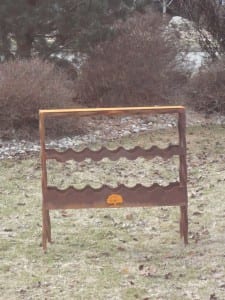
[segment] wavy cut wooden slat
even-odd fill
[[[68,149],[63,152],[58,151],[54,149],[46,149],[46,159],[54,159],[60,162],[65,162],[69,160],[76,160],[78,163],[88,158],[90,158],[95,161],[99,161],[106,157],[114,161],[120,158],[126,158],[130,160],[134,160],[140,157],[144,157],[142,158],[148,157],[148,159],[153,158],[159,156],[166,160],[170,158],[175,155],[180,155],[182,151],[178,145],[169,145],[166,149],[161,149],[156,146],[154,146],[149,149],[144,149],[138,146],[132,149],[128,150],[122,147],[120,147],[114,150],[111,150],[105,147],[102,148],[96,151],[91,150],[88,148],[86,148],[81,151],[77,152],[72,149]]]

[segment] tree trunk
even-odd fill
[[[162,7],[163,11],[163,15],[165,15],[167,11],[167,1],[165,0],[163,0],[162,6],[164,7]]]
[[[8,59],[14,56],[12,54],[11,51],[11,47],[10,38],[8,37],[8,33],[6,29],[5,28],[4,23],[0,23],[0,55],[1,55],[5,58],[3,59]]]
[[[13,53],[12,55],[10,47],[10,42],[7,36],[8,35],[1,35],[0,39],[1,41],[1,45],[2,43],[0,50],[1,53],[0,54],[5,58],[3,59],[8,59],[13,57]]]
[[[16,35],[16,39],[17,47],[16,56],[20,57],[21,58],[30,58],[31,56],[32,44],[34,39],[32,35],[28,33],[24,34],[26,35],[20,35],[19,33],[17,34]]]

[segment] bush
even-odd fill
[[[16,60],[6,62],[0,65],[0,116],[1,130],[4,130],[3,135],[11,135],[14,130],[17,136],[21,136],[38,135],[38,110],[41,108],[53,108],[70,107],[74,105],[73,101],[74,91],[73,82],[69,81],[65,73],[56,69],[53,63],[47,62],[37,58],[27,60]],[[51,122],[51,131],[54,132],[54,123]]]
[[[78,95],[83,104],[90,106],[106,106],[166,104],[174,96],[172,87],[179,74],[174,69],[176,50],[172,44],[163,33],[163,20],[161,16],[156,13],[151,12],[145,15],[135,16],[124,23],[118,25],[118,34],[112,41],[108,41],[100,45],[94,50],[81,71],[77,86]]]
[[[202,71],[191,79],[188,89],[187,93],[190,100],[190,104],[197,110],[202,111],[206,113],[210,113],[217,112],[225,114],[225,59],[214,63],[207,69]]]

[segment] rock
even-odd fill
[[[180,51],[190,52],[189,51],[195,52],[202,51],[199,41],[200,36],[195,27],[194,23],[184,18],[177,16],[176,16],[171,19],[166,29],[166,33],[168,33],[169,37],[174,39]]]
[[[124,130],[122,134],[125,136],[128,136],[132,133],[130,131],[126,130]]]
[[[197,52],[180,52],[176,59],[177,59],[179,69],[189,72],[192,76],[198,72],[202,66],[206,65],[207,63],[211,61],[209,54],[206,52],[201,51]]]
[[[202,30],[201,33],[197,29],[194,23],[186,19],[179,16],[176,16],[171,19],[166,29],[166,33],[169,38],[173,40],[178,48],[179,52],[177,59],[177,64],[178,62],[177,68],[183,71],[190,73],[190,75],[196,74],[202,66],[206,65],[211,60],[209,55],[207,52],[203,51],[199,41],[203,39],[204,35],[206,38],[217,46],[211,34],[205,30]]]
[[[201,52],[202,50],[201,46],[199,42],[200,39],[203,39],[203,35],[209,40],[213,42],[214,42],[214,40],[211,34],[205,30],[201,30],[201,32],[198,30],[194,22],[188,20],[179,16],[174,16],[171,20],[168,25],[166,31],[171,37],[175,38],[176,41],[178,46],[181,51],[192,52]]]

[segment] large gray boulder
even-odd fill
[[[194,23],[186,19],[179,16],[174,16],[170,21],[166,29],[166,33],[169,38],[173,40],[179,51],[179,53],[177,56],[177,68],[190,74],[191,76],[197,73],[200,69],[202,67],[206,65],[211,61],[210,56],[207,52],[202,49],[200,41],[205,37],[213,42],[213,39],[209,32],[205,31],[207,30],[198,31]]]

